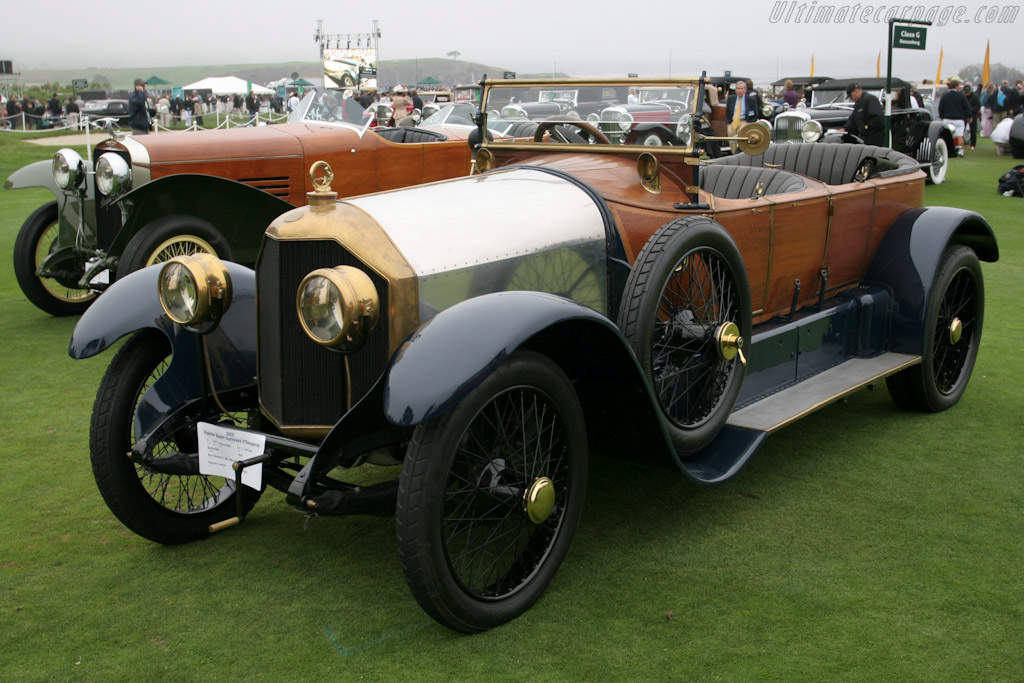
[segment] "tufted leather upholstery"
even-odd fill
[[[411,127],[395,127],[391,128],[379,128],[374,130],[377,134],[393,143],[423,143],[443,141],[448,140],[447,136],[427,129],[419,129]]]
[[[711,165],[750,167],[762,167],[766,164],[777,164],[783,169],[819,180],[827,184],[836,185],[852,182],[855,174],[865,159],[872,158],[876,161],[871,177],[886,177],[910,173],[919,168],[920,164],[910,157],[888,148],[869,145],[830,143],[793,144],[771,145],[762,156],[752,156],[741,153],[714,160]]]
[[[700,168],[700,187],[714,196],[729,199],[746,199],[756,196],[757,183],[762,183],[765,190],[763,194],[770,195],[798,192],[806,188],[806,181],[798,175],[784,171],[768,168],[759,168],[750,166],[713,164]]]

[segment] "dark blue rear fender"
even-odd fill
[[[188,216],[200,219],[215,227],[231,247],[233,260],[248,265],[254,265],[264,230],[275,218],[296,207],[283,199],[240,182],[214,176],[194,174],[178,174],[157,179],[142,186],[121,198],[118,203],[126,209],[125,223],[110,248],[111,253],[121,254],[132,236],[155,220],[168,216]]]
[[[865,282],[882,285],[891,290],[895,306],[890,350],[910,354],[922,354],[924,341],[923,324],[937,268],[944,250],[951,244],[961,244],[972,248],[982,261],[993,262],[998,259],[998,246],[992,229],[982,216],[974,212],[948,207],[931,207],[911,210],[901,215],[890,228],[874,256],[865,276]]]
[[[633,355],[617,327],[603,315],[567,299],[543,293],[516,291],[496,293],[471,299],[443,311],[421,327],[399,348],[386,375],[383,398],[385,417],[395,425],[408,427],[438,418],[453,407],[519,348],[528,348],[547,355],[561,367],[573,383],[585,414],[592,445],[603,444],[611,451],[621,450],[675,456],[655,407],[654,398]]]
[[[157,294],[157,280],[161,266],[153,266],[135,272],[113,284],[83,315],[74,329],[68,354],[75,359],[89,358],[104,351],[125,335],[142,330],[152,330],[165,336],[174,355],[171,364],[145,395],[139,407],[139,433],[146,431],[151,422],[174,408],[201,396],[203,371],[199,349],[199,337],[169,320],[163,313]],[[219,392],[254,385],[256,373],[256,343],[255,272],[235,263],[225,262],[231,277],[233,302],[218,327],[205,338],[214,388]]]

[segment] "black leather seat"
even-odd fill
[[[793,144],[771,145],[763,155],[752,156],[740,153],[714,160],[709,164],[716,166],[764,167],[768,164],[777,165],[782,169],[810,177],[831,185],[837,185],[853,182],[855,175],[867,159],[872,159],[870,177],[887,177],[909,173],[919,168],[920,164],[912,158],[889,148],[870,145],[830,143]]]
[[[374,129],[377,134],[393,143],[422,143],[444,141],[448,140],[447,136],[431,130],[408,127],[404,127],[382,128]]]
[[[806,181],[798,175],[785,171],[768,168],[759,168],[751,166],[713,164],[701,167],[699,184],[702,189],[715,196],[727,199],[747,199],[757,196],[757,183],[763,184],[763,195],[774,195],[798,192],[806,188]]]

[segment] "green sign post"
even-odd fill
[[[893,34],[891,46],[894,48],[924,50],[926,46],[927,28],[904,25],[897,25],[892,27]]]
[[[932,25],[932,21],[922,21],[892,18],[888,22],[888,31],[889,35],[888,46],[885,113],[884,117],[885,127],[886,144],[890,145],[891,109],[892,69],[892,58],[893,48],[916,49],[925,50],[927,29],[924,27]]]

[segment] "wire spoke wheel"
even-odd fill
[[[470,632],[492,628],[518,616],[540,598],[566,554],[580,517],[586,479],[586,434],[582,413],[572,385],[558,366],[541,354],[519,350],[442,418],[416,427],[400,478],[396,523],[402,566],[414,596],[428,614],[453,629]]]
[[[209,526],[236,514],[234,480],[199,473],[197,423],[201,421],[245,427],[250,425],[254,412],[222,413],[218,410],[203,414],[182,415],[162,425],[150,437],[143,463],[125,456],[137,445],[136,420],[147,392],[169,368],[172,358],[167,340],[159,333],[149,331],[136,334],[115,356],[101,383],[94,408],[90,433],[90,451],[95,479],[107,505],[122,523],[137,534],[160,543],[179,543],[206,537],[209,533]],[[256,503],[261,492],[243,486],[243,506],[247,511]]]
[[[216,251],[208,242],[194,235],[182,235],[167,240],[155,248],[146,261],[146,266],[162,263],[178,256],[186,256],[198,253],[204,253],[216,255]]]
[[[538,568],[549,550],[561,524],[565,509],[558,504],[541,524],[534,524],[523,511],[523,498],[530,486],[541,477],[548,477],[556,491],[566,489],[568,464],[561,422],[549,398],[533,389],[515,388],[495,397],[469,426],[459,444],[445,485],[442,539],[453,575],[467,593],[483,599],[504,598],[523,586]]]
[[[83,266],[72,257],[56,268],[71,271],[69,275],[61,278],[41,277],[36,275],[46,258],[58,249],[60,232],[58,202],[51,202],[34,211],[22,226],[16,239],[14,253],[14,267],[16,278],[26,298],[42,310],[55,316],[74,315],[84,312],[96,297],[97,293],[89,289],[83,289],[75,286]]]
[[[707,445],[724,425],[738,395],[744,372],[740,348],[750,337],[751,319],[748,281],[738,249],[726,231],[714,221],[701,217],[688,217],[667,223],[650,238],[635,262],[626,284],[618,321],[650,383],[668,431],[678,452],[691,453]]]
[[[739,315],[736,285],[722,257],[716,251],[697,249],[688,253],[675,265],[659,296],[657,317],[651,337],[651,371],[659,400],[666,415],[678,426],[691,428],[703,424],[717,409],[724,395],[731,373],[733,362],[722,359],[716,351],[716,332],[723,323],[737,320]]]
[[[886,378],[887,386],[894,401],[902,408],[935,412],[948,409],[959,401],[970,379],[979,349],[984,315],[984,285],[979,261],[974,251],[964,245],[951,245],[944,252],[936,273],[925,314],[922,362]]]

